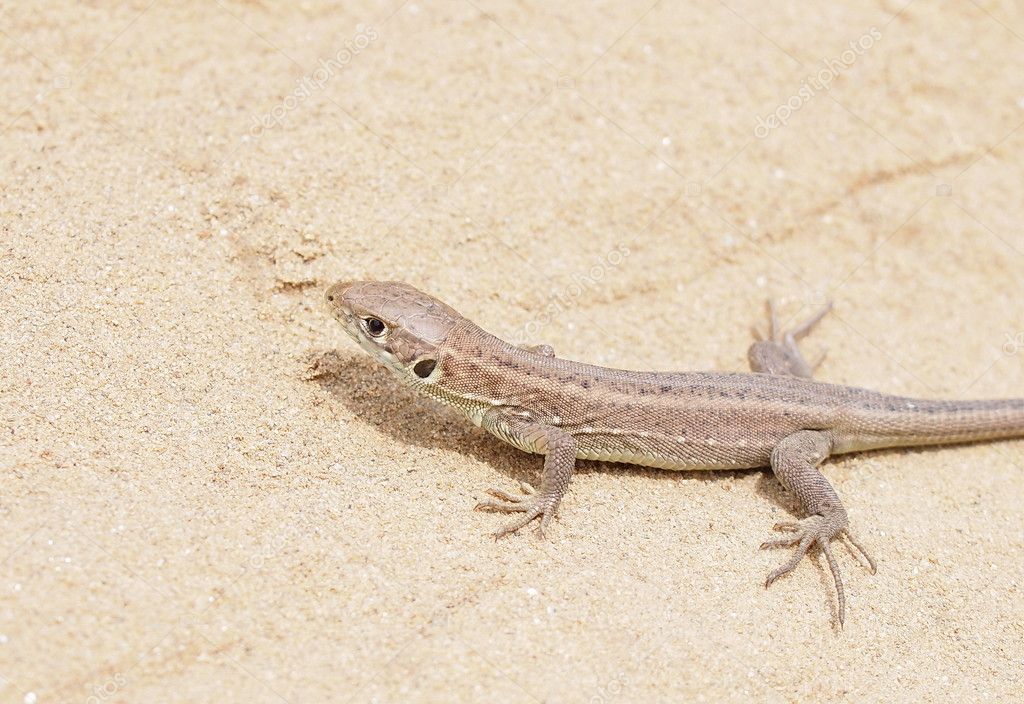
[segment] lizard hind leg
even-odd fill
[[[838,603],[838,620],[841,628],[845,619],[845,592],[837,560],[831,551],[831,541],[844,536],[861,552],[874,574],[875,563],[860,544],[849,534],[847,514],[837,494],[817,466],[831,453],[832,441],[827,432],[804,430],[789,435],[777,444],[771,455],[771,467],[782,485],[796,494],[802,506],[810,515],[799,522],[786,522],[775,524],[775,530],[787,533],[785,537],[767,541],[761,545],[761,549],[795,547],[790,559],[769,574],[765,583],[766,588],[779,578],[794,570],[812,547],[818,546],[826,558],[835,584]]]
[[[781,330],[778,324],[777,312],[773,301],[769,300],[769,330],[768,339],[755,341],[748,350],[748,359],[752,371],[759,373],[794,376],[811,378],[814,372],[824,359],[824,352],[812,363],[807,362],[798,346],[797,342],[810,333],[813,329],[831,309],[832,303],[827,303],[806,320],[795,327],[785,331]]]

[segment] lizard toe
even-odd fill
[[[766,541],[760,545],[760,549],[769,549],[791,547],[798,544],[800,541],[800,536],[796,536],[790,537]]]
[[[800,528],[800,523],[795,521],[791,522],[778,522],[773,526],[773,530],[781,532],[797,532]]]
[[[479,501],[475,506],[473,510],[484,510],[509,513],[518,512],[525,512],[529,510],[528,505],[520,502],[488,500]]]
[[[487,510],[503,512],[527,512],[531,510],[535,502],[533,497],[535,490],[527,483],[521,481],[521,489],[524,493],[519,497],[497,488],[488,488],[486,493],[498,500],[486,499],[479,502],[475,505],[475,510]]]
[[[845,535],[848,541],[856,547],[868,562],[873,574],[875,570],[875,564],[861,546],[851,538],[845,524],[845,514],[837,514],[824,515],[816,514],[796,523],[782,523],[775,526],[776,530],[787,531],[792,534],[784,538],[767,541],[761,545],[761,549],[780,547],[796,547],[789,559],[769,574],[765,582],[766,588],[779,578],[793,571],[812,547],[818,546],[827,560],[834,582],[838,603],[838,621],[841,628],[845,619],[845,592],[838,564],[831,550],[831,541]]]
[[[526,511],[525,515],[521,518],[501,528],[493,534],[496,540],[516,532],[539,516],[544,517],[546,512],[539,505],[535,505]],[[542,517],[542,524],[540,530],[541,537],[543,537],[543,532],[544,520]]]
[[[509,499],[501,501],[489,500],[478,503],[477,508],[506,512],[520,512],[524,515],[494,533],[496,539],[514,533],[537,518],[541,519],[538,528],[539,537],[544,538],[546,530],[555,514],[559,502],[548,495],[535,493],[530,493],[520,497],[511,497],[503,492],[492,492],[492,494],[500,494]]]
[[[486,489],[486,493],[502,501],[514,503],[519,502],[522,497],[514,496],[503,490],[495,488]]]

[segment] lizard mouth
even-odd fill
[[[343,311],[336,314],[337,319],[341,322],[344,330],[352,339],[361,344],[363,341],[363,337],[355,315],[347,311]]]
[[[335,308],[332,312],[334,317],[341,325],[345,333],[355,341],[360,344],[362,336],[355,314],[348,310]]]

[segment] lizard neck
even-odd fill
[[[489,409],[508,405],[508,381],[511,370],[512,359],[517,353],[530,354],[492,335],[467,319],[463,319],[451,331],[446,339],[438,348],[438,361],[439,373],[434,378],[422,381],[414,379],[410,382],[416,390],[446,405],[456,408],[464,413],[478,426],[482,424],[484,415]]]

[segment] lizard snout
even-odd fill
[[[325,291],[325,298],[329,304],[342,300],[345,293],[351,286],[353,282],[343,281],[332,285]]]

